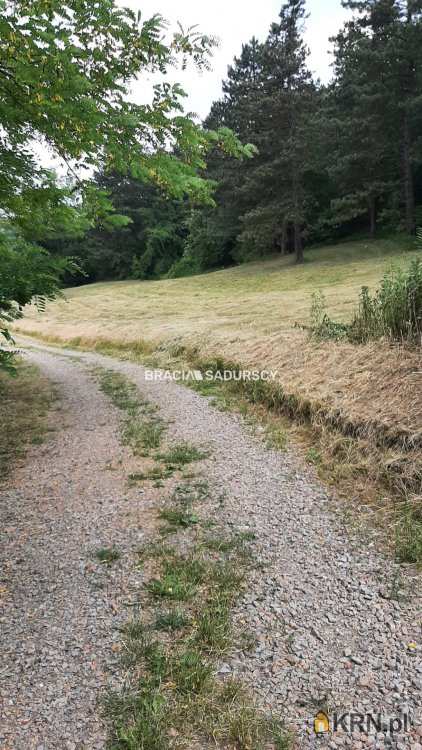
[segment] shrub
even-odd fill
[[[312,294],[311,310],[310,317],[311,318],[310,329],[314,338],[320,341],[324,340],[333,339],[339,340],[343,339],[347,336],[348,326],[334,321],[329,318],[326,312],[326,302],[324,294],[320,291]]]
[[[360,293],[358,309],[350,325],[331,320],[326,312],[326,302],[323,294],[319,292],[312,295],[310,332],[312,337],[318,340],[338,339],[346,339],[354,343],[363,343],[369,340],[385,337],[395,341],[407,342],[411,344],[422,343],[422,259],[416,257],[405,270],[394,268],[384,274],[379,288],[372,297],[368,288],[363,286]]]
[[[415,258],[406,270],[398,269],[392,269],[383,276],[380,287],[372,298],[366,286],[362,288],[360,296],[359,309],[350,327],[348,335],[350,340],[361,342],[384,336],[393,340],[406,341],[413,343],[420,343],[422,332],[422,258]]]

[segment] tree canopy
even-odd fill
[[[0,295],[16,314],[35,296],[48,296],[54,294],[52,284],[46,284],[26,285],[26,294],[10,285],[7,252],[17,252],[16,263],[22,258],[21,272],[34,273],[34,268],[25,265],[21,242],[48,242],[60,237],[80,237],[93,226],[124,227],[130,223],[130,217],[116,214],[106,191],[91,180],[92,171],[111,172],[153,184],[179,200],[186,197],[199,203],[212,204],[213,182],[198,172],[205,169],[207,151],[216,146],[237,157],[249,156],[251,152],[226,128],[207,132],[183,112],[183,90],[177,85],[170,85],[165,78],[166,72],[175,65],[186,65],[190,57],[198,67],[206,67],[215,40],[193,28],[184,31],[181,26],[167,39],[165,21],[158,14],[148,19],[125,8],[118,8],[112,0],[98,0],[94,3],[83,0],[0,0],[0,35],[0,207],[2,214],[0,253]],[[150,103],[138,104],[132,101],[130,87],[134,79],[151,72],[161,76],[162,81],[155,84]],[[70,184],[64,185],[41,163],[40,152],[47,152],[67,163]],[[58,289],[61,273],[70,266],[51,260],[51,273]],[[40,251],[31,258],[38,259],[43,269],[48,261],[45,252]],[[17,243],[10,249],[10,230],[11,226]]]

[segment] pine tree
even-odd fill
[[[401,202],[404,207],[404,219],[406,230],[413,235],[415,231],[415,166],[422,158],[419,135],[422,122],[422,103],[420,95],[422,81],[422,0],[346,0],[342,5],[358,13],[356,17],[337,38],[336,60],[337,86],[353,92],[351,96],[354,125],[359,124],[365,142],[359,147],[362,193],[369,196],[371,210],[374,211],[374,200],[384,193],[394,198],[394,182],[401,187]],[[346,154],[348,149],[344,145],[339,148]]]
[[[264,203],[254,208],[244,219],[243,241],[250,241],[253,225],[260,231],[270,222],[275,241],[285,253],[288,234],[292,236],[297,263],[303,262],[303,233],[306,221],[306,175],[311,165],[309,128],[316,99],[316,90],[306,63],[308,51],[302,37],[303,23],[306,16],[304,0],[289,0],[282,7],[278,23],[272,24],[269,35],[263,48],[262,80],[259,105],[263,116],[263,130],[261,138],[263,152],[261,161],[257,164],[254,177],[256,195],[266,198]],[[273,210],[271,216],[268,210],[269,204]]]
[[[205,267],[212,257],[211,267],[232,262],[237,259],[236,242],[241,229],[241,216],[255,204],[256,196],[247,189],[250,174],[259,162],[262,145],[261,135],[263,126],[260,108],[260,96],[262,61],[262,45],[253,37],[249,43],[243,45],[241,54],[228,69],[227,79],[223,83],[223,98],[212,105],[210,113],[204,124],[214,130],[223,127],[230,127],[243,142],[251,142],[258,150],[253,159],[236,160],[228,158],[216,149],[207,158],[207,176],[218,184],[215,196],[217,206],[215,210],[206,210],[202,212],[206,215],[202,224],[197,216],[191,226],[195,232],[200,225],[200,243],[191,242],[198,252],[201,243],[207,249],[204,257],[200,259],[199,267]],[[209,240],[204,243],[204,233],[209,235]]]
[[[391,86],[386,75],[387,70],[385,56],[390,37],[394,32],[397,16],[393,0],[382,1],[383,11],[370,19],[370,35],[361,19],[349,21],[335,39],[335,80],[328,97],[329,105],[327,112],[331,141],[329,170],[338,190],[338,196],[333,202],[333,223],[347,222],[367,214],[371,237],[375,235],[378,215],[394,197],[398,182],[397,164],[398,156],[396,131],[397,123],[389,105],[391,94]]]

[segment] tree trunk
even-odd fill
[[[371,238],[375,238],[376,232],[376,200],[374,196],[370,196],[368,200],[369,208],[370,230],[370,234]]]
[[[295,221],[294,226],[294,240],[296,259],[296,263],[300,264],[304,262],[302,235],[300,222]]]
[[[282,224],[281,245],[281,253],[283,256],[286,255],[287,251],[288,228],[288,227],[286,218],[285,220],[284,218]]]
[[[409,123],[407,113],[405,113],[403,123],[403,172],[404,186],[405,208],[405,221],[407,233],[415,235],[416,231],[415,204],[413,175],[411,159],[411,141]]]
[[[294,240],[294,248],[296,256],[296,263],[300,264],[304,262],[303,247],[301,225],[302,223],[300,218],[302,213],[301,189],[300,178],[298,168],[294,164],[293,181],[293,200],[295,217],[293,222]]]

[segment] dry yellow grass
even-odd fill
[[[308,398],[357,422],[380,425],[393,432],[420,433],[422,422],[422,390],[420,386],[420,357],[418,352],[377,343],[364,346],[331,343],[316,344],[309,341],[305,332],[293,328],[295,322],[308,323],[311,292],[321,289],[325,294],[330,315],[338,319],[349,319],[353,313],[361,285],[376,287],[382,274],[391,264],[404,265],[410,261],[414,248],[412,240],[399,238],[379,241],[354,242],[308,251],[306,265],[296,268],[290,258],[277,258],[190,278],[149,282],[119,282],[95,284],[69,290],[66,294],[67,302],[60,301],[50,305],[43,315],[31,309],[17,327],[19,331],[58,338],[66,343],[78,338],[87,345],[102,342],[134,344],[143,340],[155,345],[179,343],[197,349],[201,355],[218,354],[232,361],[277,369],[279,380],[287,391]]]

